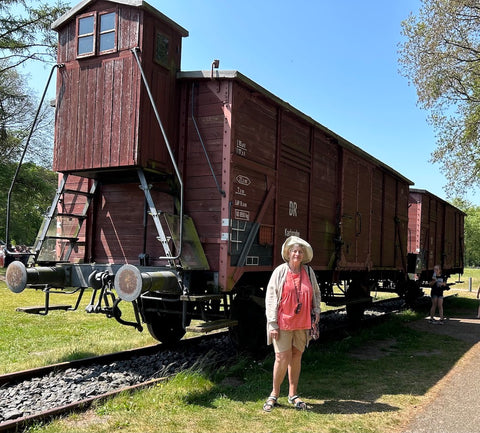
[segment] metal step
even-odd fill
[[[42,306],[19,307],[16,308],[16,311],[23,312],[31,314],[39,314],[40,312],[44,312],[46,308],[43,304]],[[48,310],[67,310],[72,309],[72,305],[55,305],[51,306],[48,306]]]
[[[186,329],[187,332],[202,333],[207,333],[216,330],[230,327],[238,325],[238,320],[222,319],[213,321],[207,322],[203,322],[196,324],[187,326]]]

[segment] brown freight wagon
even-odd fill
[[[228,326],[255,326],[264,319],[263,291],[273,269],[281,262],[280,247],[288,235],[296,235],[308,240],[315,250],[312,265],[317,274],[325,301],[337,302],[332,286],[342,282],[351,315],[361,314],[371,289],[380,284],[402,291],[409,285],[406,260],[408,215],[409,180],[385,164],[350,143],[236,71],[220,71],[214,61],[210,71],[180,72],[181,39],[189,33],[142,0],[101,1],[85,0],[52,25],[59,35],[54,167],[60,174],[58,192],[38,236],[32,266],[26,268],[17,262],[7,270],[7,284],[17,293],[27,286],[46,290],[46,312],[49,289],[77,288],[81,297],[88,287],[94,290],[87,311],[103,313],[140,330],[145,322],[154,337],[164,342],[181,338],[192,319],[202,319],[207,324],[190,330],[207,331]],[[135,323],[126,323],[121,318],[119,303],[129,300],[136,313]]]
[[[410,181],[392,169],[321,125],[236,71],[216,71],[183,72],[178,75],[182,84],[180,130],[180,165],[185,168],[186,211],[194,220],[209,261],[218,272],[222,288],[229,290],[242,281],[258,281],[260,271],[264,273],[263,284],[273,268],[281,262],[280,247],[288,235],[296,235],[309,240],[314,247],[315,254],[311,263],[324,287],[324,295],[328,294],[332,283],[342,280],[349,280],[366,271],[371,279],[400,279],[406,268],[407,204]],[[212,175],[205,162],[210,156],[215,170]],[[222,235],[218,239],[218,229],[220,222]]]
[[[409,198],[408,254],[409,253],[410,272],[414,272],[422,283],[430,281],[434,266],[439,264],[447,276],[458,273],[463,275],[464,265],[464,223],[465,213],[442,199],[425,190],[411,188]]]

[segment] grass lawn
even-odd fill
[[[29,430],[36,432],[261,432],[396,432],[401,424],[410,417],[414,408],[425,400],[426,394],[459,360],[470,349],[471,344],[453,337],[417,331],[406,325],[413,320],[423,320],[427,311],[407,311],[380,326],[355,333],[339,342],[312,344],[304,354],[299,392],[312,408],[307,412],[297,412],[286,401],[286,381],[280,399],[281,406],[268,413],[262,412],[262,406],[271,389],[273,354],[260,361],[243,358],[233,367],[221,367],[211,371],[192,371],[180,374],[167,383],[145,390],[120,396],[98,404],[85,413],[71,415],[48,424],[34,426]],[[19,295],[10,294],[0,281],[0,322],[2,326],[0,352],[4,372],[76,357],[154,343],[147,334],[123,327],[114,321],[79,311],[74,313],[54,312],[45,317],[16,312],[15,306],[39,304],[38,293],[27,290]],[[446,316],[462,315],[473,318],[477,311],[476,289],[480,282],[480,272],[467,270],[463,277],[465,288],[460,284],[449,291],[452,296],[445,300]],[[474,283],[472,291],[468,290],[468,280],[472,276]]]

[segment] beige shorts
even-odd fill
[[[279,337],[278,339],[273,339],[273,345],[275,353],[279,353],[284,352],[290,350],[293,346],[303,353],[305,349],[307,341],[307,330],[297,330],[293,331],[283,330],[278,329]]]

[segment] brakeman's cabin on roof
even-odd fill
[[[168,168],[170,159],[157,121],[132,50],[137,52],[167,136],[172,145],[176,142],[177,135],[176,120],[177,116],[176,75],[180,69],[182,38],[188,36],[187,31],[142,0],[118,0],[106,1],[84,0],[51,25],[59,34],[58,63],[66,65],[57,74],[57,103],[54,162],[54,170],[61,172],[81,173],[84,177],[90,170],[107,169],[121,170],[134,167],[153,168],[160,170]]]

